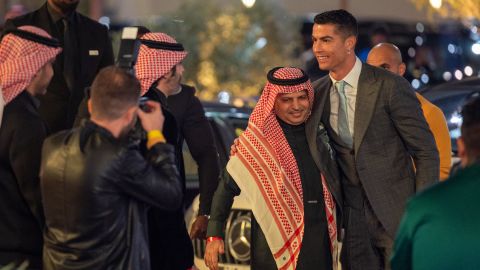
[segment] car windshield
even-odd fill
[[[462,123],[462,117],[460,113],[461,108],[468,98],[473,94],[478,92],[476,85],[470,85],[474,81],[470,80],[471,81],[463,81],[456,83],[446,84],[426,90],[421,94],[427,99],[442,110],[445,116],[448,126],[450,134],[452,146],[452,150],[455,154],[457,150],[456,140],[460,135],[460,127]]]
[[[451,96],[434,99],[430,100],[431,102],[442,110],[448,123],[456,123],[457,119],[451,119],[456,115],[455,112],[457,112],[463,103],[464,99],[465,99],[467,94],[463,93],[461,94],[451,95]]]

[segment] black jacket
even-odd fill
[[[181,205],[182,197],[178,171],[173,161],[173,146],[166,144],[157,144],[148,151],[146,159],[141,155],[137,146],[115,139],[108,131],[92,122],[86,122],[82,127],[69,131],[65,131],[48,138],[45,142],[42,155],[41,185],[46,219],[44,258],[44,269],[150,269],[147,227],[147,209],[149,205],[164,209],[176,209]]]
[[[322,170],[316,166],[308,146],[304,125],[292,126],[278,120],[296,161],[302,183],[304,208],[304,234],[301,249],[297,263],[297,269],[332,269],[330,246],[322,185],[319,179],[320,172],[332,181],[338,181],[338,169],[334,166],[329,166]],[[225,227],[233,202],[234,197],[240,195],[241,191],[236,182],[225,169],[213,200],[211,218],[208,226],[207,237],[217,236],[222,237],[227,245],[231,241],[236,242],[235,238],[225,239]],[[278,269],[261,227],[253,214],[251,228],[251,269],[258,270],[269,270]],[[325,144],[321,143],[319,147],[323,162],[327,164],[335,162]]]
[[[42,244],[42,230],[44,223],[38,175],[40,164],[41,146],[47,134],[46,127],[37,112],[38,101],[33,98],[28,92],[24,91],[5,107],[2,124],[0,130],[0,262],[1,266],[15,261],[19,263],[27,259],[30,261],[30,267],[41,268]]]
[[[157,208],[153,208],[149,215],[149,236],[152,240],[150,244],[150,249],[152,256],[152,270],[166,270],[189,269],[193,264],[193,247],[185,224],[183,207],[180,207],[174,211],[167,211]],[[184,194],[186,189],[183,169],[182,148],[182,143],[180,142],[179,131],[176,120],[169,108],[165,95],[160,91],[152,86],[149,91],[144,95],[150,99],[160,103],[165,119],[163,128],[163,132],[167,141],[175,146],[175,150],[176,164],[181,170],[182,189]]]
[[[219,174],[220,173],[218,155],[215,145],[214,137],[212,129],[205,115],[205,112],[200,101],[195,95],[195,88],[187,85],[182,85],[182,89],[180,93],[168,97],[167,101],[169,109],[176,119],[179,132],[179,139],[180,148],[183,144],[184,139],[185,140],[192,156],[198,166],[198,171],[200,199],[199,215],[209,215],[213,196],[218,184]],[[183,156],[180,154],[180,166],[184,167]],[[185,172],[181,168],[180,173]]]
[[[200,209],[199,214],[209,214],[213,195],[218,183],[219,170],[218,157],[212,130],[199,99],[195,95],[195,88],[182,84],[182,91],[175,95],[167,97],[153,86],[144,96],[160,103],[165,117],[163,132],[168,142],[175,146],[176,162],[180,172],[183,192],[186,192],[185,175],[182,148],[185,139],[192,155],[197,163],[200,186]],[[167,241],[152,241],[151,253],[153,258],[152,263],[153,269],[188,269],[193,263],[193,250],[184,219],[183,207],[174,212],[155,209],[149,214],[150,239],[167,239]],[[78,113],[75,125],[79,125],[83,120],[89,117],[86,99],[84,99]]]
[[[57,58],[53,65],[54,71],[54,75],[49,85],[46,95],[41,98],[41,105],[39,109],[41,116],[47,123],[51,132],[56,132],[63,129],[71,128],[75,119],[78,107],[84,95],[84,88],[90,86],[99,70],[114,63],[113,51],[107,28],[99,23],[84,16],[76,12],[73,14],[77,44],[77,54],[75,57],[75,63],[72,63],[75,67],[74,89],[69,89],[63,76],[63,63],[59,63],[62,58],[62,52]],[[39,27],[43,29],[55,38],[59,38],[58,29],[53,23],[47,8],[47,4],[45,4],[37,10],[19,17],[9,20],[5,24],[5,31],[23,25],[31,25]]]

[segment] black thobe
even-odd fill
[[[20,263],[25,260],[29,260],[31,269],[41,268],[42,249],[43,243],[42,230],[44,226],[44,219],[39,182],[39,171],[42,145],[47,133],[46,125],[40,117],[37,108],[40,103],[25,90],[5,107],[2,124],[0,130],[0,215],[1,219],[0,226],[0,267],[11,262]]]
[[[185,224],[183,207],[169,211],[156,208],[151,209],[149,215],[149,225],[150,249],[152,270],[166,270],[189,269],[193,264],[193,248]],[[182,153],[182,144],[179,139],[179,132],[174,115],[170,112],[165,95],[153,86],[145,95],[151,100],[159,102],[162,107],[162,111],[165,118],[163,129],[162,131],[166,139],[167,143],[172,144],[175,148],[175,154],[176,164],[178,168],[183,168],[183,164],[180,165]],[[185,184],[184,171],[180,170],[183,192],[185,195]]]
[[[310,153],[306,137],[304,124],[296,126],[289,125],[279,120],[280,124],[298,165],[300,175],[302,184],[304,208],[304,235],[297,266],[298,270],[319,269],[332,269],[332,261],[325,208],[320,172],[317,167]],[[220,236],[224,237],[224,225],[227,218],[233,202],[233,197],[240,194],[240,189],[230,175],[225,171],[224,175],[214,196],[212,206],[211,217],[208,228],[207,236]],[[264,235],[254,217],[252,223],[252,255],[251,259],[252,269],[264,270],[277,269],[273,256],[269,248]]]

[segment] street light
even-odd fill
[[[257,0],[242,0],[242,4],[243,3],[245,7],[249,8],[253,7],[256,1]]]
[[[434,8],[436,9],[440,9],[442,5],[442,0],[429,0],[430,5]]]

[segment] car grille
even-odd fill
[[[252,214],[250,210],[246,210],[232,209],[226,222],[225,235],[225,242],[226,246],[224,254],[220,256],[220,263],[227,264],[250,265],[250,254],[251,232],[251,220]],[[206,241],[195,239],[193,242],[195,256],[200,259],[204,259]]]

